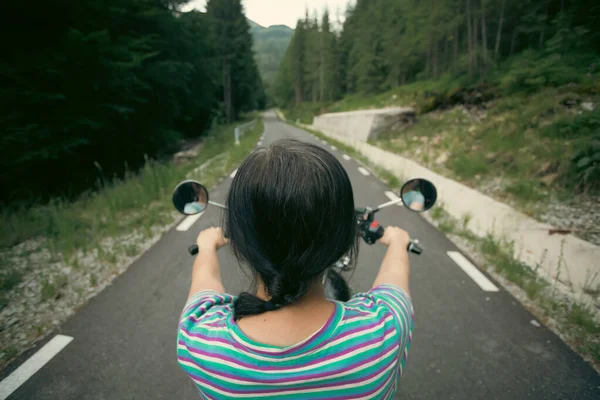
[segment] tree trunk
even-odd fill
[[[542,28],[540,33],[539,46],[540,50],[543,47],[544,37],[547,23],[549,14],[549,3],[547,0],[546,5],[546,9],[545,16]]]
[[[478,35],[479,31],[478,22],[479,20],[476,14],[476,10],[474,10],[472,14],[473,18],[473,39],[474,61],[474,69],[478,71],[479,65],[479,48]]]
[[[482,59],[483,63],[482,65],[484,76],[487,71],[488,58],[487,37],[486,21],[485,10],[485,0],[481,0],[481,24],[482,46]]]
[[[506,0],[502,0],[501,7],[501,11],[499,19],[497,32],[496,39],[494,54],[494,58],[497,62],[499,55],[499,51],[501,39],[502,30],[504,19],[504,14],[505,4]]]
[[[321,65],[319,65],[319,101],[323,101],[325,94],[325,46],[327,42],[327,38],[324,32],[321,35]]]
[[[302,104],[303,100],[303,89],[301,73],[302,72],[298,71],[295,78],[295,89],[296,105]]]
[[[458,58],[459,38],[459,27],[457,24],[455,31],[454,43],[453,54],[453,63],[454,69],[458,63]]]
[[[432,54],[431,47],[431,43],[430,43],[427,50],[426,57],[425,71],[427,75],[427,76],[431,76],[431,52]]]
[[[325,57],[326,46],[327,42],[326,33],[322,33],[321,50],[321,56],[320,65],[319,78],[320,88],[319,99],[321,102],[324,100],[325,92]]]
[[[442,70],[446,71],[450,68],[449,67],[451,64],[450,42],[446,37],[444,40],[444,46],[443,59],[442,57],[443,62],[442,66]]]
[[[435,79],[438,75],[438,60],[439,56],[438,51],[438,42],[433,43],[432,56],[432,73]]]
[[[225,109],[226,118],[227,124],[231,123],[232,119],[232,104],[231,81],[230,66],[226,55],[223,59],[223,93]]]
[[[470,0],[466,0],[466,17],[467,25],[468,47],[468,74],[471,79],[473,72],[473,47],[472,32],[471,17],[471,13]]]
[[[518,29],[515,27],[512,34],[509,55],[512,55],[514,52],[515,45],[518,32]]]

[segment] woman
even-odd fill
[[[178,362],[196,384],[203,398],[218,399],[235,397],[281,399],[302,399],[393,398],[409,345],[412,331],[412,306],[409,294],[408,234],[399,228],[388,227],[379,242],[388,248],[371,290],[357,295],[345,303],[325,299],[321,278],[329,267],[347,253],[356,258],[358,247],[352,187],[345,170],[332,154],[317,146],[292,140],[282,140],[251,154],[239,168],[228,195],[228,210],[225,216],[225,234],[236,257],[254,273],[256,293],[242,293],[238,297],[227,294],[221,282],[217,250],[227,243],[220,228],[210,228],[200,233],[197,240],[199,254],[194,264],[188,301],[181,316],[178,333]]]

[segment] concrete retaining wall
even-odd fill
[[[469,215],[468,229],[481,237],[489,233],[496,239],[512,241],[515,246],[515,258],[537,270],[539,274],[552,283],[556,279],[570,287],[576,293],[581,293],[583,288],[591,283],[595,275],[594,287],[600,282],[600,247],[580,239],[572,235],[549,235],[548,231],[552,226],[539,222],[516,210],[460,183],[442,176],[406,158],[371,145],[364,142],[364,135],[338,134],[340,127],[351,125],[356,117],[347,119],[345,123],[342,114],[337,118],[329,117],[325,119],[317,117],[312,128],[355,148],[372,162],[390,171],[402,179],[421,177],[434,182],[438,189],[438,199],[449,214],[457,220]],[[331,121],[339,121],[339,126],[334,130],[324,128]]]
[[[414,109],[397,107],[377,110],[367,110],[338,113],[332,113],[320,115],[314,118],[313,124],[315,129],[329,132],[349,138],[362,141],[366,141],[369,139],[376,138],[378,133],[401,120],[414,118],[415,114]]]

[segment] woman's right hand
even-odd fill
[[[222,230],[220,227],[212,227],[201,231],[197,238],[196,242],[200,250],[204,249],[213,250],[215,251],[227,244],[228,240],[224,238]]]
[[[410,242],[410,237],[408,233],[404,230],[400,228],[392,226],[385,227],[384,235],[377,241],[380,243],[389,247],[390,245],[395,244],[401,245],[403,248],[407,248]]]

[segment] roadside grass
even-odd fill
[[[295,122],[299,122],[305,124],[312,124],[314,115],[323,114],[329,112],[328,109],[329,103],[322,102],[310,103],[312,102],[307,102],[285,110],[286,118],[290,121]]]
[[[18,256],[26,258],[33,253],[49,253],[51,262],[62,262],[76,270],[80,268],[79,255],[94,254],[100,262],[116,265],[120,256],[134,257],[142,248],[135,243],[119,244],[116,239],[129,232],[136,231],[141,233],[142,239],[152,237],[154,227],[172,223],[173,214],[170,196],[174,187],[199,165],[208,160],[219,158],[220,162],[194,174],[208,187],[215,185],[234,165],[242,161],[255,145],[264,127],[259,115],[250,115],[244,121],[229,125],[217,126],[203,139],[198,155],[179,164],[171,161],[163,162],[147,159],[143,168],[136,173],[128,171],[123,178],[99,176],[97,190],[85,193],[76,201],[68,202],[62,199],[55,199],[44,205],[38,205],[29,209],[3,209],[0,213],[0,311],[8,304],[10,291],[20,283],[28,268],[15,268],[13,258],[7,256],[8,252],[18,244],[29,241],[36,244],[34,249],[23,247]],[[68,282],[64,276],[49,276],[44,280],[40,295],[41,301],[50,300],[58,296]],[[254,118],[259,119],[255,127],[243,135],[238,146],[233,143],[233,131],[236,126]],[[92,273],[90,277],[91,286],[95,286],[99,278]]]
[[[588,360],[594,364],[596,368],[600,368],[600,325],[589,305],[583,302],[571,300],[557,293],[557,279],[552,283],[537,274],[536,268],[532,268],[514,259],[512,243],[500,242],[490,236],[478,237],[465,228],[466,224],[455,219],[445,212],[442,206],[436,206],[430,214],[432,219],[439,229],[450,235],[455,235],[467,241],[483,258],[486,262],[480,266],[486,270],[496,273],[519,287],[535,307],[527,307],[541,320],[551,320],[555,321],[554,327],[565,337],[567,342]],[[595,293],[596,300],[600,293]]]
[[[444,209],[442,204],[438,204],[428,213],[439,230],[451,236],[454,235],[464,240],[480,254],[486,262],[479,267],[499,275],[520,288],[534,308],[526,307],[542,321],[551,319],[556,324],[547,324],[550,328],[558,331],[567,343],[575,349],[600,371],[600,325],[589,305],[583,302],[573,301],[557,292],[558,275],[552,283],[537,274],[538,266],[532,268],[514,258],[514,248],[512,243],[498,241],[489,235],[482,237],[477,236],[467,228],[472,216],[467,214],[460,220],[451,217]],[[321,139],[329,142],[369,167],[378,178],[395,190],[400,188],[402,181],[389,171],[375,166],[357,150],[317,131],[301,127]],[[586,293],[596,300],[600,297],[600,287],[599,276],[589,276]]]
[[[310,123],[315,114],[397,106],[413,106],[417,111],[419,122],[397,131],[383,132],[372,144],[407,157],[437,172],[473,187],[534,217],[543,215],[548,204],[554,200],[570,199],[574,193],[588,195],[600,191],[600,87],[590,77],[561,86],[542,86],[520,90],[508,84],[505,78],[511,74],[510,70],[501,70],[487,83],[469,84],[465,78],[446,75],[436,80],[417,81],[376,95],[353,94],[333,103],[306,103],[284,112],[289,120]]]

